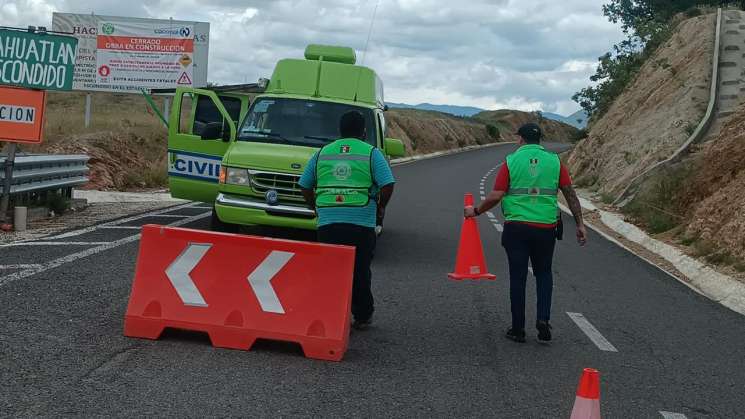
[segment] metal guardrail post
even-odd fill
[[[2,197],[0,201],[0,222],[6,222],[7,218],[7,214],[11,192],[13,169],[17,147],[17,143],[9,143],[9,149],[8,156],[5,160],[4,165],[4,177]]]

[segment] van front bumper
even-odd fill
[[[219,193],[215,203],[217,215],[221,221],[232,224],[251,225],[262,225],[313,230],[317,229],[316,213],[304,206],[282,204],[270,205],[265,202],[250,197]]]

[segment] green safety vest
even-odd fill
[[[502,208],[506,221],[528,222],[546,224],[553,224],[557,222],[558,207],[557,196],[559,184],[561,165],[558,155],[548,152],[540,145],[527,144],[521,147],[514,153],[507,156],[507,162],[510,178],[509,188],[502,202]]]
[[[361,207],[369,205],[371,190],[373,186],[372,161],[372,154],[374,147],[358,139],[341,139],[323,147],[319,153],[316,168],[317,183],[316,188],[316,204],[317,208],[332,207]]]

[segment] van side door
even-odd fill
[[[221,97],[215,92],[209,90],[188,88],[178,88],[174,98],[169,121],[168,148],[168,172],[171,195],[175,198],[212,203],[218,194],[218,180],[222,160],[232,141],[236,138],[237,126],[247,106],[248,97],[242,98],[235,95]]]

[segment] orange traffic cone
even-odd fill
[[[448,274],[448,277],[455,280],[464,280],[468,279],[475,280],[495,280],[496,276],[488,273],[485,261],[481,239],[476,220],[475,218],[466,218],[463,223],[456,263],[455,272]],[[466,207],[475,205],[473,195],[469,193],[465,195],[464,203]]]
[[[599,374],[598,370],[585,367],[577,390],[575,402],[570,419],[600,419],[600,389]]]

